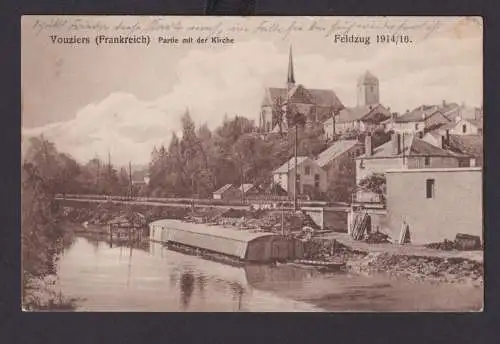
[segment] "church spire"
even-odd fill
[[[293,66],[292,48],[290,45],[289,54],[289,63],[288,67],[287,84],[288,88],[290,88],[295,85],[294,71]]]

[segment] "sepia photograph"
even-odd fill
[[[105,312],[482,312],[484,306],[483,164],[483,26],[482,17],[322,17],[74,16],[30,15],[21,17],[21,310],[28,312],[50,311]]]

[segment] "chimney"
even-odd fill
[[[441,148],[444,149],[446,148],[446,138],[443,136],[441,136]]]
[[[392,114],[392,118],[394,121],[397,117],[399,115],[395,112],[393,113]]]
[[[393,133],[391,138],[393,149],[393,153],[394,155],[398,155],[401,153],[400,140],[401,142],[400,134],[398,133]]]
[[[369,157],[370,156],[373,154],[372,144],[372,140],[371,133],[367,133],[367,134],[365,137],[365,156]]]
[[[449,146],[450,142],[450,138],[449,129],[446,129],[446,145]]]
[[[444,100],[442,100],[442,107],[445,107],[446,105],[446,101]]]

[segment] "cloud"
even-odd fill
[[[71,120],[22,131],[25,136],[44,134],[48,138],[54,141],[59,149],[69,153],[83,162],[97,155],[106,157],[109,150],[115,163],[126,164],[131,160],[135,163],[148,163],[152,146],[163,144],[168,145],[172,132],[180,132],[180,117],[188,108],[196,124],[207,123],[212,129],[219,125],[226,114],[232,116],[236,114],[257,120],[265,86],[284,86],[288,60],[287,52],[280,50],[271,42],[249,41],[219,49],[192,50],[172,68],[176,71],[176,80],[171,92],[151,101],[140,100],[133,94],[115,92],[98,102],[85,106]],[[352,50],[353,59],[344,53],[330,58],[320,54],[300,54],[300,45],[294,45],[296,81],[308,87],[333,89],[346,105],[354,105],[356,101],[356,80],[366,69],[371,71],[380,78],[381,101],[396,111],[404,111],[424,103],[437,103],[444,99],[451,101],[465,101],[478,106],[482,98],[481,38],[448,39],[436,38],[429,39],[414,47],[389,46],[382,48],[373,46]]]

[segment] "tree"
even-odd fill
[[[380,196],[381,203],[386,204],[386,178],[384,174],[378,173],[374,173],[364,178],[359,182],[359,186],[364,190],[372,192]]]
[[[333,171],[330,171],[329,177],[330,183],[328,187],[327,194],[328,198],[333,201],[349,202],[354,191],[356,186],[355,175],[356,166],[355,165],[355,161],[347,157],[342,159]]]
[[[119,172],[118,177],[119,194],[123,196],[131,196],[133,195],[129,195],[131,190],[132,190],[130,184],[130,178],[129,174],[126,169],[126,168],[122,167]]]
[[[56,209],[50,183],[43,176],[38,167],[30,162],[26,161],[22,166],[21,175],[21,230],[22,252],[22,263],[24,272],[30,276],[41,277],[52,273],[53,256],[51,254],[51,249],[60,233],[57,228],[54,214]]]
[[[57,169],[55,173],[55,191],[62,194],[71,193],[79,193],[81,190],[77,177],[79,176],[81,172],[79,164],[72,158],[68,154],[59,153],[57,156]]]

